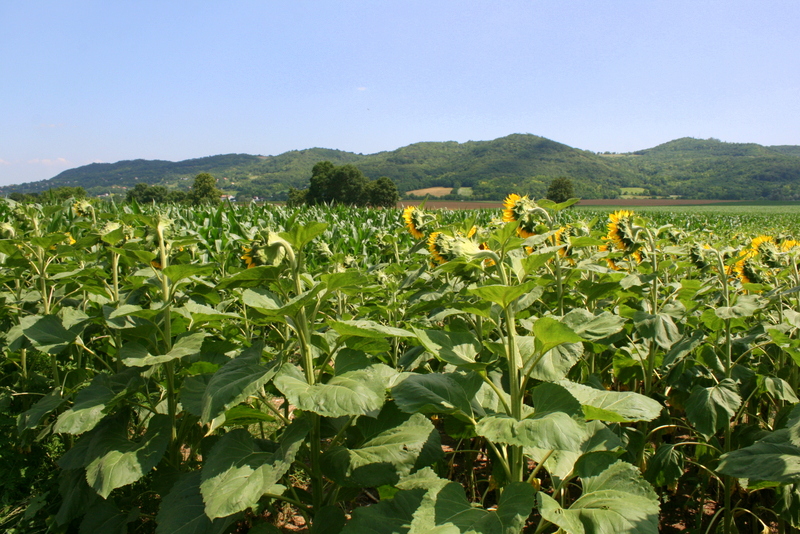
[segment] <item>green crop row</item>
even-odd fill
[[[200,209],[70,203],[62,205],[0,204],[0,348],[0,526],[8,532],[274,533],[290,528],[315,534],[402,533],[595,533],[782,531],[800,527],[800,373],[800,248],[791,214],[769,218],[761,213],[591,211],[510,194],[502,210],[448,211],[225,205]]]

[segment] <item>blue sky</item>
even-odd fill
[[[297,148],[326,147],[368,154],[393,149],[415,142],[488,140],[514,133],[533,133],[583,150],[623,152],[646,148],[680,137],[718,138],[724,141],[800,145],[800,1],[682,0],[454,0],[360,1],[296,0],[171,1],[5,0],[0,3],[0,185],[47,179],[66,169],[91,163],[143,158],[175,161],[224,153],[274,155]]]

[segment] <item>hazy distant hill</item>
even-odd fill
[[[140,182],[163,185],[172,189],[187,189],[196,173],[209,172],[218,178],[220,187],[227,192],[278,199],[283,198],[289,187],[306,188],[314,164],[325,159],[337,164],[354,163],[371,179],[386,175],[396,182],[401,192],[428,187],[472,187],[477,198],[502,198],[509,192],[528,193],[541,198],[553,177],[566,176],[573,180],[577,195],[587,199],[615,196],[624,187],[643,187],[652,195],[679,195],[689,198],[766,199],[800,200],[800,147],[726,143],[717,140],[679,139],[651,148],[627,154],[599,154],[574,148],[542,137],[526,134],[514,134],[490,141],[414,143],[396,150],[367,155],[320,148],[291,151],[275,156],[256,156],[244,154],[219,155],[177,162],[137,160],[105,164],[93,164],[65,171],[50,180],[0,188],[0,195],[14,191],[37,192],[60,186],[81,186],[91,193],[120,192]]]

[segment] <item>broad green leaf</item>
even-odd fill
[[[800,448],[791,442],[788,429],[781,429],[770,434],[764,439],[758,441],[752,445],[723,455],[717,468],[719,473],[740,478],[788,483],[800,482]]]
[[[44,352],[52,354],[57,354],[61,352],[71,344],[76,338],[79,332],[79,329],[68,330],[64,327],[60,319],[54,315],[47,315],[45,316],[31,316],[20,318],[20,324],[24,334],[31,342],[35,348]]]
[[[669,350],[673,345],[681,339],[681,335],[671,316],[661,313],[654,315],[639,311],[634,314],[633,321],[638,331],[644,338],[653,340],[658,345],[665,350]]]
[[[552,498],[544,492],[537,493],[538,508],[543,518],[559,527],[569,534],[658,534],[659,504],[657,495],[635,467],[623,462],[617,462],[596,476],[582,478],[583,494],[568,509],[564,509]]]
[[[20,414],[17,418],[17,423],[18,433],[21,435],[23,431],[37,427],[41,422],[44,417],[48,415],[61,405],[66,399],[62,396],[62,387],[56,387],[49,393],[37,401],[31,408]]]
[[[537,285],[537,281],[530,281],[523,284],[513,286],[499,285],[486,285],[470,289],[469,293],[473,294],[484,300],[492,302],[504,308],[508,307],[512,302],[526,293],[534,289]]]
[[[300,251],[304,246],[312,241],[316,237],[322,234],[329,224],[321,222],[311,221],[304,224],[293,224],[288,231],[279,233],[280,237],[287,240],[295,249],[296,251]]]
[[[460,484],[438,478],[428,468],[418,473],[410,476],[398,483],[399,490],[390,498],[368,507],[361,507],[354,510],[351,521],[342,529],[342,534],[516,534],[522,530],[535,502],[535,492],[532,486],[522,483],[512,483],[505,488],[496,509],[491,511],[472,505],[466,498],[464,490]]]
[[[577,308],[567,313],[564,317],[562,321],[567,326],[577,335],[586,340],[593,341],[597,341],[608,337],[618,332],[624,327],[625,319],[608,311],[604,311],[597,315],[595,315],[587,309]]]
[[[577,451],[584,437],[584,425],[579,420],[581,413],[581,406],[570,393],[562,387],[551,383],[543,383],[532,390],[532,398],[534,405],[534,413],[520,421],[502,413],[481,418],[475,428],[477,434],[497,443],[550,450],[558,450]]]
[[[280,360],[274,360],[265,365],[259,363],[262,344],[254,345],[255,349],[229,361],[212,376],[201,398],[201,422],[205,424],[216,418],[227,410],[243,401],[250,396],[256,394],[268,381],[274,377],[280,366]]]
[[[170,265],[163,270],[164,274],[170,278],[174,284],[186,278],[194,276],[205,276],[213,274],[216,268],[215,264],[178,264],[176,265]]]
[[[582,343],[566,343],[558,345],[542,354],[537,348],[536,339],[530,336],[518,336],[515,341],[522,361],[523,374],[537,380],[553,382],[563,379],[571,368],[579,361],[584,349]]]
[[[594,419],[611,422],[622,422],[651,421],[659,415],[663,407],[660,403],[646,396],[633,392],[621,392],[601,390],[566,380],[557,382],[569,391],[581,404],[587,420]]]
[[[410,374],[391,389],[392,395],[399,408],[405,413],[439,413],[462,414],[468,417],[472,417],[472,410],[470,400],[461,384],[449,374],[439,373],[435,374]]]
[[[730,419],[734,416],[742,401],[738,391],[738,385],[731,379],[724,379],[719,383],[711,387],[694,386],[686,403],[686,414],[689,421],[699,432],[708,438],[729,424]]]
[[[486,366],[475,361],[482,348],[480,341],[470,332],[451,332],[440,330],[421,330],[414,328],[414,332],[425,349],[443,361],[458,366],[469,368],[482,368]]]
[[[265,286],[271,281],[277,279],[283,269],[281,267],[269,266],[257,266],[240,272],[222,279],[218,283],[215,289],[220,290],[226,290],[235,288]]]
[[[609,463],[613,463],[618,451],[622,448],[623,444],[620,440],[606,425],[599,421],[591,421],[584,425],[582,438],[577,450],[555,450],[525,447],[525,455],[537,462],[544,462],[544,467],[553,479],[556,486],[573,474],[583,474],[575,472],[582,466],[578,463],[592,457],[598,457]]]
[[[648,461],[644,477],[656,487],[669,486],[675,483],[684,473],[684,455],[673,443],[661,443],[653,456]]]
[[[210,306],[199,304],[192,300],[188,300],[184,307],[191,315],[192,319],[195,323],[199,323],[229,319],[240,319],[239,315],[235,313],[221,312]]]
[[[798,403],[800,401],[793,391],[791,385],[781,378],[769,376],[759,376],[759,381],[761,384],[763,389],[771,396],[777,400],[781,400],[793,403]]]
[[[53,431],[57,433],[81,434],[92,429],[106,416],[128,391],[136,388],[141,382],[139,375],[135,370],[130,369],[111,376],[105,373],[101,373],[95,376],[90,385],[79,391],[71,408],[60,415],[54,426]]]
[[[273,382],[292,404],[303,410],[329,417],[338,417],[346,415],[365,415],[378,410],[383,406],[385,399],[385,392],[388,382],[388,375],[381,364],[376,364],[364,369],[350,371],[332,378],[326,383],[309,385],[300,370],[291,363],[286,363],[281,368]]]
[[[104,499],[115,489],[139,480],[160,462],[170,440],[171,428],[169,417],[165,415],[154,415],[151,419],[145,435],[137,441],[130,441],[127,425],[122,422],[114,421],[110,424],[101,428],[93,435],[87,452],[86,479],[90,486]]]
[[[236,515],[210,520],[205,513],[205,505],[200,491],[201,477],[201,471],[192,471],[187,473],[183,473],[167,495],[162,500],[156,519],[156,534],[216,534],[222,532],[237,519]]]
[[[303,419],[295,419],[284,432],[277,449],[273,452],[264,452],[245,429],[236,429],[226,434],[213,446],[203,467],[200,488],[205,504],[205,513],[211,519],[228,516],[254,506],[265,493],[282,494],[285,488],[278,483],[289,469],[310,428],[310,424]]]
[[[539,354],[543,354],[562,344],[569,343],[579,343],[583,339],[575,333],[570,327],[550,317],[542,317],[535,322],[533,326],[533,333],[535,340],[536,349]]]
[[[765,301],[763,298],[757,295],[739,295],[734,305],[730,307],[721,307],[715,309],[715,315],[721,319],[733,319],[752,316],[764,305]]]
[[[123,512],[110,501],[101,500],[96,502],[89,508],[80,525],[79,534],[94,534],[98,533],[109,534],[127,534],[128,530],[127,524],[135,520],[138,516],[138,509],[134,508],[131,512]]]
[[[405,421],[374,436],[356,448],[338,446],[326,451],[322,458],[323,473],[339,484],[354,487],[375,487],[388,484],[393,486],[401,478],[420,468],[431,464],[441,458],[442,452],[439,435],[429,420],[423,414],[414,414]]]
[[[130,367],[144,367],[167,362],[193,355],[198,354],[205,338],[211,335],[207,332],[193,332],[185,335],[177,339],[171,350],[167,353],[163,355],[152,355],[142,346],[134,342],[123,345],[120,351],[120,356],[124,364]]]
[[[395,337],[415,337],[413,332],[404,329],[387,326],[368,320],[344,320],[342,321],[334,321],[330,322],[331,327],[342,336],[350,336],[374,338]]]

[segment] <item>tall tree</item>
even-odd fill
[[[217,179],[208,173],[200,173],[195,178],[192,186],[189,192],[188,197],[189,201],[194,205],[211,204],[219,203],[221,192],[216,186]]]
[[[551,182],[547,190],[546,197],[547,198],[557,203],[565,202],[567,200],[574,197],[574,190],[572,182],[568,177],[557,177]]]
[[[374,207],[394,207],[399,200],[399,193],[396,184],[390,178],[383,176],[374,181],[368,183],[366,190],[369,204]]]

